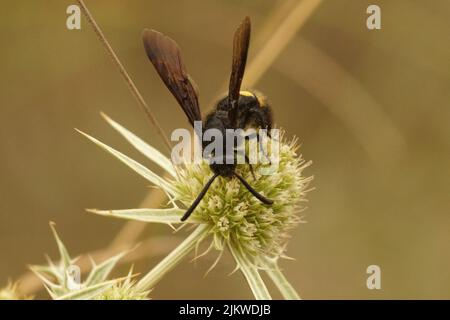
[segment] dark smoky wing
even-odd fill
[[[246,17],[242,22],[236,31],[234,36],[233,47],[232,69],[231,74],[229,86],[229,99],[230,107],[234,109],[238,101],[242,81],[244,74],[246,63],[249,46],[251,27],[250,18]]]
[[[157,31],[145,29],[143,33],[143,40],[145,49],[148,57],[154,66],[159,75],[167,87],[176,99],[184,111],[191,125],[196,121],[201,121],[201,116],[198,99],[197,87],[187,72],[185,66],[182,61],[179,48],[175,41],[161,33]]]

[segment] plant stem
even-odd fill
[[[281,293],[284,299],[289,300],[301,300],[299,295],[286,278],[281,271],[276,261],[265,259],[264,263],[266,267],[266,271],[269,276],[275,285]]]
[[[170,143],[164,131],[154,116],[150,108],[147,104],[131,78],[111,46],[93,17],[89,11],[83,0],[77,0],[81,8],[81,10],[85,16],[88,22],[93,28],[99,40],[104,46],[106,49],[108,54],[118,69],[139,105],[146,115],[148,120],[155,129],[162,139],[167,149],[170,154],[171,148]]]
[[[254,295],[256,300],[270,300],[272,299],[265,284],[260,275],[256,267],[252,264],[248,260],[239,250],[235,248],[231,245],[228,246],[237,263],[241,271],[245,277]]]
[[[175,267],[190,251],[194,249],[198,241],[201,241],[205,236],[209,230],[209,226],[205,224],[201,224],[187,238],[148,273],[137,283],[137,289],[145,291],[151,289],[164,275]]]

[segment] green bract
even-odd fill
[[[77,284],[71,276],[74,267],[77,268],[77,258],[73,259],[69,255],[68,251],[56,231],[54,223],[50,223],[59,251],[61,257],[59,263],[55,264],[48,258],[48,265],[40,266],[30,266],[30,269],[40,278],[51,297],[56,300],[86,300],[90,299],[103,300],[115,299],[120,300],[144,299],[150,291],[137,289],[134,285],[131,272],[126,277],[117,279],[107,280],[112,270],[127,251],[118,254],[98,264],[92,261],[92,268],[84,280]]]

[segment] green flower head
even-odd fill
[[[309,165],[298,154],[298,145],[296,139],[286,142],[282,135],[280,146],[278,169],[271,174],[265,175],[258,172],[265,165],[261,164],[253,165],[254,177],[248,164],[238,165],[237,172],[247,180],[260,193],[274,201],[270,206],[264,204],[253,196],[237,179],[218,177],[194,212],[193,217],[211,226],[210,232],[214,237],[214,242],[216,249],[221,250],[227,244],[235,247],[250,257],[255,258],[262,256],[274,258],[283,255],[289,236],[288,231],[296,226],[300,220],[298,214],[302,209],[302,203],[305,199],[306,189],[311,178],[303,178],[303,169]],[[179,200],[187,207],[193,202],[212,174],[207,161],[199,165],[190,164],[179,170],[177,178],[172,181],[176,191],[175,200]]]

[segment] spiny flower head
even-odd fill
[[[132,268],[126,278],[122,281],[113,284],[111,287],[95,296],[92,300],[148,300],[149,290],[139,290],[136,286],[136,281],[133,279]]]
[[[29,297],[22,294],[18,288],[18,282],[14,283],[10,281],[9,281],[7,285],[5,287],[1,288],[0,289],[0,300],[29,300],[33,297]]]
[[[98,264],[91,260],[92,268],[87,275],[85,280],[81,282],[81,270],[76,264],[78,259],[71,258],[67,249],[56,231],[55,224],[50,222],[51,228],[57,244],[60,256],[60,262],[55,264],[48,257],[48,265],[41,265],[30,266],[30,268],[38,277],[43,283],[51,297],[56,300],[84,300],[88,299],[99,300],[126,300],[145,299],[150,290],[140,290],[135,287],[131,269],[126,277],[122,278],[107,280],[112,270],[127,252],[122,252]]]
[[[258,191],[275,202],[271,205],[265,205],[257,199],[236,179],[219,177],[213,184],[194,212],[194,217],[211,226],[211,232],[215,239],[216,249],[222,250],[224,241],[238,248],[251,257],[257,258],[262,255],[268,257],[277,257],[282,255],[288,238],[288,231],[296,226],[299,222],[298,212],[302,209],[301,205],[305,198],[306,189],[311,178],[303,178],[303,169],[310,164],[304,161],[298,153],[298,147],[296,139],[286,143],[282,137],[278,167],[272,174],[266,175],[259,173],[259,169],[265,165],[257,164],[253,166],[255,177],[253,177],[249,165],[243,164],[237,166],[237,172],[245,178]],[[193,202],[211,175],[211,169],[206,161],[200,164],[188,164],[180,170],[177,179],[172,180],[177,193],[174,199],[180,201],[187,207]]]

